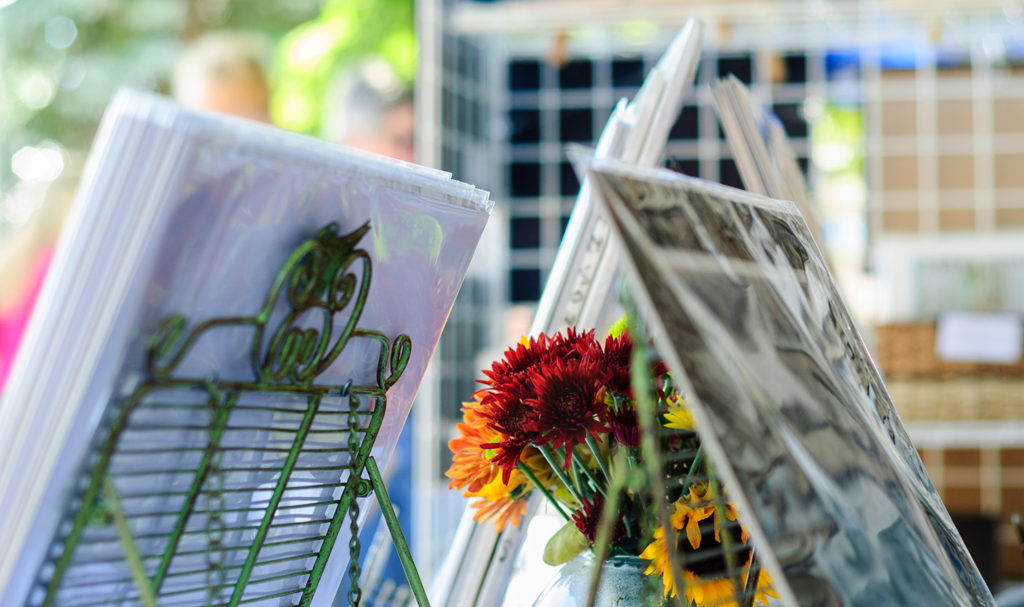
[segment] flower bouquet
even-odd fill
[[[548,542],[543,559],[551,565],[563,564],[589,548],[600,559],[617,556],[640,557],[645,575],[660,577],[661,595],[686,606],[766,604],[773,594],[767,574],[758,568],[733,504],[726,502],[700,446],[693,419],[664,364],[648,357],[648,349],[635,343],[624,321],[619,321],[602,343],[592,331],[574,331],[523,339],[485,372],[484,385],[463,408],[463,422],[456,424],[459,436],[448,443],[453,453],[449,486],[473,499],[474,520],[492,522],[499,533],[507,525],[518,525],[526,510],[526,498],[537,491],[567,522]]]

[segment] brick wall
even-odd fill
[[[982,516],[995,520],[995,554],[998,576],[1001,580],[1024,579],[1024,559],[1010,517],[1015,512],[1024,516],[1024,448],[926,448],[918,450],[936,488],[954,519]],[[976,553],[975,560],[983,560]]]

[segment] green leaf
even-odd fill
[[[549,565],[556,566],[568,562],[589,547],[589,540],[578,530],[573,522],[568,522],[550,538],[545,547],[542,560]]]

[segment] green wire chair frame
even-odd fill
[[[302,593],[298,605],[310,605],[347,515],[350,519],[349,603],[354,606],[361,602],[357,498],[375,494],[418,605],[429,603],[371,450],[385,415],[387,390],[402,376],[411,354],[411,338],[403,334],[391,340],[381,332],[357,328],[370,285],[372,266],[368,252],[355,246],[370,229],[369,222],[345,236],[332,223],[294,249],[277,275],[259,312],[253,316],[205,320],[186,334],[187,321],[183,315],[167,317],[148,344],[145,361],[148,377],[119,405],[83,469],[84,489],[65,511],[70,530],[56,538],[48,576],[39,575],[43,606],[58,605],[60,590],[89,529],[113,527],[139,596],[115,597],[156,606],[175,559],[190,554],[181,547],[201,500],[206,502],[206,560],[218,583],[174,593],[207,591],[206,604],[238,605],[255,599],[244,597],[256,567],[285,559],[261,562],[260,558],[287,491],[301,455],[314,453],[349,457],[345,464],[314,468],[319,472],[336,475],[336,483],[325,483],[319,490],[342,488],[325,534],[305,539],[321,542],[311,569],[276,576],[298,580],[307,575],[304,585],[257,599]],[[163,512],[135,512],[126,502],[115,486],[119,475],[110,468],[115,456],[133,453],[126,446],[126,433],[139,430],[206,431],[208,439],[193,470],[146,470],[134,474],[192,475],[186,491],[155,492],[142,497],[154,500],[180,499],[179,505]],[[225,493],[262,491],[262,485],[227,488],[221,462],[229,447],[221,443],[231,426],[232,415],[253,394],[263,403],[306,401],[304,408],[249,406],[275,421],[254,430],[291,441],[279,468],[258,467],[234,470],[277,477],[257,526],[227,526],[225,513],[252,513],[254,508],[225,509]],[[249,357],[254,380],[229,380],[175,376],[176,370],[202,336],[222,327],[250,327],[253,331]],[[373,385],[328,385],[315,383],[353,339],[373,340],[380,345]],[[202,395],[207,424],[155,427],[134,420],[155,409],[160,394]],[[347,424],[347,443],[336,448],[306,448],[316,422],[328,415],[343,415]],[[174,523],[157,536],[167,544],[156,555],[139,549],[139,541],[153,538],[133,537],[129,519],[171,517]],[[225,546],[227,533],[254,533],[248,546]],[[294,430],[273,426],[288,415],[302,413]],[[348,404],[347,411],[322,411],[322,404],[335,399]],[[242,564],[227,565],[224,561],[233,550],[246,553]],[[239,569],[235,582],[226,583],[227,569]],[[342,434],[345,430],[337,424],[319,432]],[[329,511],[330,499],[307,505]],[[320,318],[320,326],[311,329],[309,317]],[[106,580],[109,585],[127,580]],[[334,325],[339,316],[345,324]]]

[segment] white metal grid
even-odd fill
[[[506,125],[506,137],[499,143],[496,172],[502,169],[494,197],[507,209],[509,238],[509,302],[534,302],[544,284],[578,191],[578,182],[565,155],[566,143],[593,144],[618,98],[632,96],[662,49],[607,48],[603,54],[575,55],[560,67],[551,66],[533,43],[519,44],[512,40],[490,45],[491,52],[499,56],[504,82],[492,90],[491,119]],[[698,87],[688,93],[689,100],[672,131],[666,150],[669,165],[682,172],[740,187],[738,172],[715,116],[708,84],[728,73],[735,73],[752,87],[756,95],[782,117],[801,162],[807,167],[809,129],[802,115],[802,104],[808,93],[808,79],[824,77],[824,54],[798,49],[778,53],[704,49],[698,74]],[[782,81],[772,82],[773,73]]]
[[[405,505],[412,509],[413,521],[410,545],[423,579],[429,580],[447,552],[465,503],[457,493],[448,490],[444,473],[451,461],[447,443],[461,418],[460,404],[472,396],[480,353],[500,342],[501,328],[494,314],[504,300],[504,282],[498,268],[504,268],[507,245],[502,239],[504,232],[494,227],[501,222],[502,210],[494,211],[451,312],[413,410],[412,466],[414,504]],[[490,181],[488,170],[493,165],[494,143],[488,133],[490,126],[487,106],[493,70],[488,57],[471,39],[450,35],[440,24],[445,1],[417,2],[419,36],[422,60],[417,88],[417,157],[420,163],[445,169],[460,181],[485,184]]]

